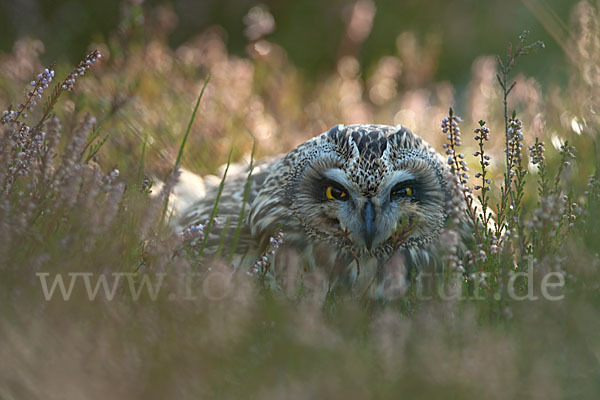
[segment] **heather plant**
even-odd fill
[[[491,158],[485,151],[492,133],[484,121],[480,119],[473,138],[478,148],[473,154],[479,165],[475,175],[476,183],[470,187],[466,154],[459,153],[462,143],[460,127],[461,118],[455,116],[451,107],[447,118],[443,119],[441,129],[447,140],[443,147],[448,158],[448,164],[454,173],[462,199],[457,202],[464,204],[464,219],[469,223],[474,239],[473,247],[466,249],[463,255],[450,257],[452,267],[464,276],[464,280],[470,287],[472,297],[482,293],[473,293],[473,286],[485,288],[488,295],[498,301],[490,304],[489,310],[493,315],[502,309],[500,299],[505,298],[502,293],[517,273],[521,273],[531,267],[557,270],[562,272],[561,265],[565,263],[565,245],[575,233],[576,223],[583,210],[575,199],[586,204],[594,204],[594,199],[589,190],[576,195],[573,188],[563,188],[562,178],[574,159],[576,149],[566,141],[558,143],[557,168],[550,173],[545,157],[545,145],[537,136],[530,146],[529,163],[525,161],[523,124],[514,111],[508,116],[509,95],[517,83],[509,81],[509,73],[514,67],[518,58],[537,48],[544,48],[543,43],[527,44],[527,31],[519,37],[519,43],[515,52],[509,45],[506,60],[497,59],[501,73],[496,76],[503,93],[505,128],[505,161],[502,184],[499,189],[498,201],[494,210],[490,207],[492,184],[490,170]],[[529,202],[535,201],[535,207],[527,208],[524,203],[527,180],[530,171],[537,173],[536,190],[537,196],[529,196]],[[519,286],[519,295],[523,296],[530,287]],[[529,170],[527,164],[533,166]]]
[[[0,121],[0,339],[0,397],[15,398],[322,398],[454,397],[458,398],[595,397],[600,393],[598,345],[600,176],[596,142],[599,122],[595,114],[597,77],[594,72],[600,29],[589,21],[597,10],[586,1],[577,7],[572,22],[572,77],[567,87],[542,88],[535,80],[517,73],[517,61],[542,45],[529,43],[524,34],[500,61],[486,56],[474,61],[468,99],[462,105],[446,82],[431,82],[431,72],[417,66],[434,64],[430,51],[407,31],[398,41],[398,53],[383,57],[373,71],[364,71],[356,55],[366,36],[349,23],[347,35],[360,38],[344,50],[334,70],[319,83],[309,82],[286,56],[285,50],[263,36],[269,11],[256,8],[247,19],[253,26],[245,58],[228,53],[221,30],[212,29],[172,50],[165,42],[166,32],[164,8],[146,18],[154,33],[144,30],[138,4],[132,1],[117,34],[72,69],[59,63],[45,67],[38,64],[39,41],[23,40],[15,44],[15,53],[0,59],[0,101],[5,109]],[[218,200],[209,219],[173,233],[169,227],[171,193],[183,166],[209,176],[205,180],[222,188],[232,168],[246,168],[246,199],[257,158],[285,151],[336,123],[371,122],[404,123],[443,151],[458,183],[448,208],[453,220],[465,220],[470,229],[466,233],[452,226],[444,234],[444,275],[433,298],[424,297],[415,282],[403,298],[381,304],[339,296],[326,303],[317,294],[327,280],[318,273],[301,275],[293,253],[285,252],[285,231],[278,232],[248,270],[238,268],[234,256],[246,210],[242,209],[237,220],[220,220]],[[215,256],[206,254],[206,239],[218,229],[235,232],[232,243],[221,240]],[[281,288],[271,278],[274,256],[285,258],[289,273]],[[545,296],[541,284],[549,272],[565,281]],[[366,18],[373,18],[366,2],[350,10]],[[411,227],[401,223],[398,241]],[[23,101],[18,93],[29,83]]]

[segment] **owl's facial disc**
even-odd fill
[[[375,196],[366,195],[362,189],[348,177],[342,169],[336,168],[329,168],[322,171],[311,171],[310,195],[315,206],[307,216],[311,227],[318,227],[322,233],[326,233],[328,237],[339,237],[341,232],[343,241],[350,241],[350,245],[360,252],[364,249],[371,251],[387,241],[391,236],[397,224],[400,212],[395,209],[390,211],[392,201],[397,205],[403,202],[409,203],[416,198],[416,181],[411,174],[393,175],[401,180],[396,179],[391,185],[383,186]]]
[[[306,225],[330,238],[341,238],[340,245],[353,247],[358,253],[377,251],[378,247],[387,246],[394,242],[393,236],[406,233],[398,230],[408,228],[404,223],[415,224],[407,235],[416,239],[430,235],[443,217],[443,193],[435,175],[418,162],[410,164],[410,168],[393,171],[378,183],[376,193],[367,193],[343,170],[336,166],[320,169],[311,169],[297,199],[302,201]]]

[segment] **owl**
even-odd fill
[[[251,268],[265,253],[279,232],[283,233],[283,251],[293,251],[301,273],[321,270],[329,291],[333,287],[344,287],[376,297],[396,296],[404,291],[408,274],[440,261],[436,250],[440,245],[439,235],[448,220],[447,205],[451,192],[452,176],[442,156],[421,138],[403,126],[358,124],[346,126],[339,125],[303,143],[284,156],[268,159],[256,164],[249,180],[247,170],[239,165],[231,165],[220,195],[216,217],[205,244],[204,254],[227,252],[228,244],[235,242],[235,252],[230,259],[236,267]],[[195,223],[205,223],[212,213],[221,181],[215,178],[201,178],[185,173],[182,180],[174,189],[175,224],[180,230]],[[285,270],[289,257],[274,255],[267,263],[277,282],[278,270]]]

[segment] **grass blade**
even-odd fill
[[[146,133],[142,147],[141,155],[140,160],[139,167],[138,165],[137,182],[138,188],[142,188],[143,179],[144,173],[144,168],[146,153],[147,144],[148,138],[148,134]]]
[[[194,121],[199,107],[200,102],[203,96],[208,83],[210,80],[210,75],[208,75],[203,85],[200,93],[198,97],[191,117],[188,124],[186,131],[182,140],[176,160],[174,166],[173,173],[175,173],[179,168],[184,149]],[[167,211],[170,194],[171,193],[167,193],[165,197],[161,219],[158,227],[162,227],[164,220],[165,215]]]
[[[238,220],[230,252],[229,263],[231,264],[236,249],[238,244],[244,220],[246,206],[252,179],[252,176],[254,165],[253,166],[256,146],[256,140],[254,140],[251,155],[250,163],[247,177],[244,189],[243,201]]]
[[[206,87],[210,80],[210,75],[208,75],[204,83],[200,93],[198,97],[191,117],[188,124],[186,131],[179,149],[175,164],[175,168],[179,167],[185,146],[194,121],[199,107],[200,102],[204,94]]]
[[[233,151],[233,146],[230,150],[225,170],[221,181],[219,187],[213,208],[210,215],[208,222],[205,229],[204,239],[198,253],[198,258],[201,258],[206,247],[215,218],[217,214],[220,200],[224,187],[228,171],[231,163],[231,159]]]

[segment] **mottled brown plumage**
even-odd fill
[[[247,199],[240,242],[236,249],[236,262],[243,267],[251,266],[267,246],[269,239],[281,229],[286,247],[297,253],[303,270],[321,269],[327,272],[331,282],[342,282],[360,288],[368,286],[373,295],[381,295],[382,285],[372,285],[373,280],[384,284],[388,275],[397,278],[389,269],[405,271],[431,263],[435,257],[436,241],[447,220],[446,205],[450,195],[451,176],[441,156],[425,141],[402,126],[368,125],[339,125],[302,144],[283,157],[267,160],[256,165]],[[214,252],[223,238],[229,243],[237,225],[243,202],[247,171],[234,164],[228,176],[220,202],[216,229],[211,230],[206,253]],[[205,181],[204,193],[193,204],[179,205],[177,225],[181,227],[208,219],[217,193],[218,180]]]

